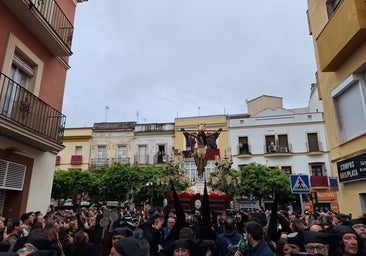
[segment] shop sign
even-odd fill
[[[319,201],[326,201],[335,200],[336,198],[336,193],[329,188],[325,189],[312,189],[312,192],[317,192],[317,197]]]
[[[337,162],[337,168],[339,180],[341,182],[345,182],[354,181],[362,179],[366,179],[366,153],[365,153]]]

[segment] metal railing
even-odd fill
[[[110,166],[110,159],[108,158],[92,158],[90,159],[89,168],[91,168],[106,167]]]
[[[292,153],[292,144],[288,143],[289,144],[278,145],[280,144],[274,144],[264,145],[265,153],[268,154],[277,153],[281,154],[286,153]]]
[[[251,154],[251,150],[249,145],[242,145],[240,146],[241,145],[237,146],[237,151],[239,155]]]
[[[323,147],[322,142],[319,142],[315,143],[306,143],[308,153],[309,152],[321,152],[323,151]]]
[[[119,157],[117,158],[111,158],[112,163],[129,163],[130,161],[131,160],[127,157]]]
[[[66,116],[33,94],[4,74],[0,72],[0,115],[5,117],[30,130],[48,138],[49,139],[61,143],[63,140]]]
[[[55,0],[28,0],[29,9],[33,9],[37,11],[44,19],[65,44],[70,50],[71,48],[72,38],[74,29],[73,25],[66,16],[62,9],[60,7]]]

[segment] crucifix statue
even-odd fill
[[[202,177],[204,171],[207,164],[207,157],[206,155],[208,150],[217,147],[216,140],[222,130],[221,128],[216,131],[212,133],[205,133],[206,125],[200,124],[196,133],[191,133],[187,132],[184,128],[180,128],[193,152],[193,155],[197,169],[198,177]],[[197,147],[194,145],[197,144]]]

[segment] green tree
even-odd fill
[[[101,201],[105,202],[109,200],[115,200],[121,202],[123,202],[130,199],[132,194],[141,187],[143,182],[142,177],[143,177],[142,172],[143,174],[142,168],[137,165],[126,164],[120,163],[116,163],[111,166],[106,168],[105,167],[105,171],[100,177],[99,182],[99,189],[100,197]]]
[[[99,202],[114,201],[123,202],[127,201],[142,202],[152,198],[163,198],[170,190],[169,181],[172,179],[177,190],[184,190],[188,185],[187,178],[182,174],[182,170],[179,166],[170,164],[162,166],[149,165],[143,168],[137,165],[116,163],[109,167],[102,167],[92,171],[68,170],[57,170],[55,173],[52,192],[52,196],[60,201],[59,205],[63,205],[65,200],[71,198],[73,189],[80,187],[91,202]]]
[[[260,205],[262,208],[262,199],[274,194],[283,200],[290,197],[291,193],[290,183],[289,178],[284,172],[284,171],[278,168],[270,168],[264,165],[256,163],[250,163],[241,169],[238,173],[238,178],[239,180],[237,190],[238,195],[252,196],[259,200]]]
[[[90,193],[93,193],[96,183],[95,177],[88,171],[84,170],[75,170],[77,169],[69,170],[63,170],[59,169],[55,171],[52,190],[51,195],[54,198],[58,201],[58,205],[61,206],[65,203],[66,200],[72,198],[73,188],[78,188],[82,189],[84,194],[88,197]]]
[[[142,175],[142,184],[135,197],[135,201],[141,202],[149,199],[149,201],[157,199],[161,199],[166,196],[171,189],[169,182],[171,179],[173,182],[175,187],[178,191],[183,190],[188,187],[188,181],[187,177],[183,174],[177,165],[169,164],[165,166],[160,166],[150,165],[144,168]]]

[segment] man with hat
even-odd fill
[[[349,226],[351,226],[358,235],[364,240],[366,240],[366,222],[364,218],[359,218],[355,219],[351,219],[349,222]]]
[[[334,234],[321,232],[311,231],[304,231],[303,234],[304,243],[307,254],[308,253],[320,255],[327,256],[329,255],[329,251],[330,245],[332,240],[336,240],[338,237]]]

